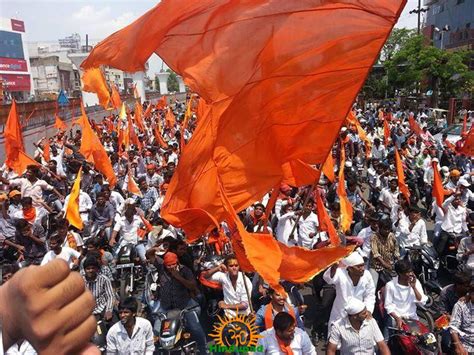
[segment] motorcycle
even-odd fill
[[[92,338],[91,337],[91,342],[98,348],[101,353],[105,353],[107,344],[106,336],[107,334],[107,328],[105,323],[103,319],[98,318],[97,320],[96,318],[96,330]]]
[[[141,273],[141,265],[139,265],[139,259],[134,244],[126,244],[121,247],[118,253],[117,260],[115,267],[117,272],[116,279],[120,281],[119,290],[119,294],[121,299],[132,295],[136,288],[136,280]]]
[[[158,312],[160,308],[159,292],[160,288],[159,283],[159,273],[157,269],[152,265],[148,267],[148,271],[146,275],[142,299],[142,303],[145,305],[144,309],[147,319],[151,322],[153,326],[154,336],[158,337],[160,331],[157,327],[159,317]]]
[[[165,313],[161,313],[158,315],[161,321],[161,326],[158,339],[157,349],[160,354],[197,354],[196,343],[195,341],[191,340],[191,334],[186,331],[185,313],[194,311],[198,306],[182,310],[176,308]]]
[[[405,320],[401,329],[390,327],[388,328],[393,332],[388,341],[388,345],[392,354],[428,355],[442,354],[435,334],[431,332],[428,328],[418,321],[412,320]]]

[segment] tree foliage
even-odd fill
[[[165,70],[170,74],[167,81],[168,89],[171,92],[178,92],[179,90],[179,84],[178,82],[176,73],[169,69]]]

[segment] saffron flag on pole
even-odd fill
[[[200,1],[176,0],[162,2],[128,26],[105,39],[96,46],[81,66],[88,68],[109,65],[128,72],[142,70],[152,53],[158,54],[171,69],[182,76],[187,86],[205,100],[209,108],[204,119],[200,118],[192,139],[187,145],[169,187],[162,209],[162,215],[169,223],[187,229],[206,231],[213,228],[208,219],[192,221],[179,211],[195,208],[203,209],[221,222],[225,214],[216,185],[219,177],[234,209],[240,210],[261,199],[283,176],[282,166],[289,161],[298,159],[310,165],[323,163],[355,98],[407,1],[396,0],[270,1],[229,2],[222,0],[206,0]]]
[[[141,197],[143,197],[141,191],[135,181],[132,174],[132,170],[130,164],[128,164],[128,170],[127,179],[128,177],[127,184],[127,191],[132,194]]]
[[[468,156],[473,157],[474,155],[474,127],[472,127],[467,135],[467,136],[464,141],[463,145],[459,152]]]
[[[114,109],[118,109],[121,108],[122,104],[121,98],[116,86],[113,83],[112,87],[111,92],[112,90],[111,97],[111,102],[112,106]]]
[[[43,148],[43,157],[46,162],[49,162],[50,160],[50,145],[49,141],[47,141]]]
[[[331,242],[331,246],[336,246],[340,245],[340,239],[334,226],[325,207],[319,192],[317,190],[315,194],[316,196],[316,203],[318,218],[321,230],[326,232],[328,234],[330,242]]]
[[[141,132],[145,132],[145,128],[143,120],[143,112],[141,103],[140,103],[138,99],[135,104],[135,109],[134,116],[135,122],[137,126],[140,130]]]
[[[21,126],[19,120],[17,110],[17,105],[15,100],[13,100],[10,109],[8,117],[4,129],[6,164],[9,168],[15,170],[18,174],[22,174],[24,172],[18,170],[19,156],[20,152],[24,151],[23,138],[21,130]]]
[[[350,228],[352,223],[353,217],[353,209],[351,204],[347,196],[345,184],[344,168],[345,166],[345,149],[344,144],[341,140],[340,161],[340,165],[338,175],[337,193],[339,198],[340,209],[341,217],[341,230],[346,233]]]
[[[67,126],[65,122],[56,114],[55,115],[55,122],[54,127],[58,129],[59,130],[65,131],[67,130]]]
[[[168,107],[165,118],[165,120],[167,128],[171,129],[174,128],[176,120],[176,119],[170,107]]]
[[[410,113],[409,118],[409,126],[412,132],[419,136],[421,136],[424,132],[415,120],[413,114]]]
[[[398,186],[400,191],[403,195],[408,203],[410,203],[410,192],[405,182],[405,178],[404,171],[398,149],[395,148],[395,161],[396,169],[398,180]]]
[[[438,164],[436,161],[432,162],[433,176],[433,184],[432,195],[436,202],[441,209],[444,201],[444,197],[447,191],[443,188],[442,181],[438,168]]]
[[[91,68],[84,71],[82,79],[83,87],[83,91],[96,93],[99,100],[100,105],[106,109],[108,109],[111,98],[107,84],[104,76],[102,72],[99,68]]]
[[[80,214],[79,203],[81,183],[82,168],[80,168],[70,194],[65,214],[65,218],[69,221],[69,223],[80,230],[84,229],[83,228],[83,223],[82,218]]]
[[[333,184],[335,181],[334,164],[334,160],[332,154],[332,149],[331,149],[323,165],[322,170],[323,174],[328,178],[329,182],[330,180]]]
[[[390,132],[391,132],[389,124],[387,119],[384,119],[383,123],[384,127],[384,143],[387,148],[390,140]]]

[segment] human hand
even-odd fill
[[[107,311],[106,313],[105,311],[104,318],[106,321],[110,321],[112,318],[112,313],[111,311]]]
[[[91,314],[95,303],[92,294],[85,289],[84,282],[79,273],[71,272],[66,262],[60,259],[56,259],[43,266],[32,266],[21,270],[0,288],[0,315],[3,321],[3,341],[6,350],[20,339],[27,339],[40,354],[51,354],[78,353],[82,350],[86,351],[87,344],[96,329],[96,320]],[[86,353],[91,354],[92,349],[88,348]],[[97,350],[94,354],[98,354]]]
[[[413,275],[412,274],[409,278],[408,283],[410,287],[414,288],[416,285],[416,277]]]
[[[217,271],[226,272],[227,272],[227,267],[223,264],[221,264],[218,266],[219,270]]]
[[[457,355],[468,355],[468,353],[461,343],[457,343],[454,348],[454,353]]]
[[[398,317],[395,318],[396,323],[396,327],[401,330],[403,326],[403,322],[402,318]]]
[[[218,306],[220,309],[226,309],[226,305],[224,301],[219,301]]]

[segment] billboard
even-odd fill
[[[30,91],[31,86],[30,79],[30,75],[18,74],[0,74],[0,83],[5,91]]]
[[[0,57],[0,71],[13,71],[26,72],[28,71],[27,64],[26,60],[22,59],[6,58]]]
[[[24,59],[24,55],[22,39],[21,34],[7,31],[0,30],[0,57],[7,58]]]
[[[11,26],[13,31],[24,32],[25,32],[25,26],[23,21],[14,19],[11,19]]]

